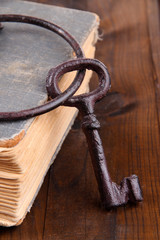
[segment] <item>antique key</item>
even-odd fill
[[[82,128],[86,136],[91,156],[93,166],[98,185],[102,203],[107,208],[111,208],[126,204],[129,202],[135,203],[143,200],[141,190],[138,179],[136,175],[124,178],[120,185],[112,182],[109,174],[103,148],[100,136],[98,130],[100,128],[100,124],[94,113],[94,104],[105,96],[110,87],[110,78],[106,67],[100,61],[93,59],[86,59],[80,46],[74,38],[67,31],[53,23],[40,19],[28,16],[6,14],[8,15],[0,15],[0,31],[3,28],[1,22],[21,22],[36,25],[47,29],[56,33],[68,42],[73,49],[78,59],[76,59],[65,62],[50,70],[47,77],[46,86],[48,93],[52,100],[39,106],[15,112],[0,112],[0,121],[15,121],[34,117],[52,110],[61,105],[79,108],[82,118]],[[99,84],[98,88],[91,92],[77,96],[73,96],[80,86],[84,77],[86,69],[90,69],[96,72],[99,78]],[[66,73],[74,70],[78,70],[77,74],[71,85],[62,93],[59,88],[58,85],[59,78]]]
[[[100,124],[96,117],[94,113],[94,106],[96,102],[103,98],[106,94],[110,87],[110,78],[107,69],[104,64],[97,60],[93,59],[82,59],[78,59],[72,60],[55,68],[50,70],[47,78],[46,85],[49,96],[54,98],[61,94],[61,92],[58,86],[58,78],[66,72],[70,71],[79,70],[90,69],[94,71],[98,74],[99,80],[99,85],[97,89],[89,93],[74,96],[65,101],[64,105],[78,108],[81,114],[82,118],[82,128],[86,136],[88,144],[94,170],[98,185],[102,203],[106,208],[110,208],[115,207],[126,204],[129,202],[135,203],[143,200],[141,190],[138,179],[137,175],[132,175],[129,177],[124,178],[120,185],[115,184],[117,183],[112,182],[109,174],[105,157],[101,139],[98,130],[100,128]]]

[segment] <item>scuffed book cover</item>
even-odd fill
[[[73,49],[60,37],[54,33],[39,27],[21,23],[3,23],[4,28],[0,33],[0,112],[7,111],[16,111],[34,107],[48,100],[45,84],[47,74],[50,69],[67,60],[73,58]],[[96,41],[97,37],[98,20],[97,15],[87,12],[35,3],[22,1],[0,0],[0,14],[16,14],[27,15],[47,20],[60,26],[66,30],[82,45],[89,48],[84,50],[93,57],[95,48],[90,44],[93,38],[93,45]],[[28,136],[31,129],[36,126],[38,117],[23,121],[9,122],[0,122],[0,148],[7,154],[8,149],[10,151],[21,148]],[[50,152],[47,145],[47,150],[50,154],[45,165],[42,168],[40,180],[36,184],[35,190],[32,194],[29,204],[26,204],[23,211],[20,215],[16,216],[16,214],[8,219],[6,215],[0,219],[0,225],[7,226],[11,226],[20,224],[26,214],[30,209],[42,183],[46,173],[50,165],[53,161],[61,146],[63,141],[69,130],[74,118],[70,114],[70,123],[65,126],[65,131],[61,132],[60,139],[54,150],[51,147]],[[27,163],[24,163],[22,171],[19,175],[13,174],[12,185],[16,184],[16,176],[18,180],[22,179],[28,169]],[[20,210],[20,197],[17,201],[18,205],[14,207],[15,213]],[[22,152],[30,154],[27,158],[33,153],[25,148]],[[40,161],[36,154],[36,162],[43,164],[46,160]],[[10,173],[1,171],[2,175],[9,176]],[[19,161],[20,167],[23,162],[20,155]],[[57,109],[48,114],[58,116],[54,113]],[[55,137],[50,133],[50,141]],[[28,133],[23,139],[23,137],[28,129]],[[10,146],[4,143],[12,142]],[[50,125],[46,123],[48,131]],[[40,144],[43,149],[45,146]],[[74,110],[71,107],[69,111]],[[60,120],[63,121],[63,115]],[[58,119],[57,124],[60,124]],[[0,177],[3,181],[3,176]]]
[[[41,104],[47,100],[47,95],[45,85],[46,77],[49,70],[53,67],[73,57],[73,52],[70,46],[60,37],[54,33],[36,26],[19,23],[3,23],[4,28],[0,33],[0,112],[9,111],[16,111],[31,108]],[[47,20],[60,26],[66,30],[75,37],[76,40],[82,45],[97,23],[97,20],[94,14],[87,12],[77,10],[69,9],[30,2],[6,0],[0,0],[0,14],[17,14],[33,16]],[[23,137],[34,118],[25,121],[9,122],[0,122],[0,146],[5,146],[4,141],[10,140],[14,139],[15,143],[19,141],[19,138]]]

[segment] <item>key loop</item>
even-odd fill
[[[97,73],[99,80],[99,85],[96,89],[91,92],[78,95],[70,97],[69,99],[65,101],[65,105],[72,106],[78,102],[79,102],[86,99],[91,99],[92,97],[92,103],[94,103],[104,97],[110,88],[111,84],[110,77],[108,71],[106,67],[103,63],[96,59],[82,58],[71,60],[66,63],[63,63],[55,68],[51,69],[49,72],[46,82],[46,86],[48,93],[52,98],[56,97],[62,93],[59,88],[58,83],[59,78],[65,73],[63,72],[68,72],[76,70],[81,70],[86,69],[95,71]]]
[[[0,112],[0,121],[22,120],[43,114],[56,108],[61,105],[78,90],[84,78],[85,73],[86,69],[82,69],[84,70],[79,71],[71,84],[65,91],[52,100],[40,106],[15,112]],[[84,56],[83,50],[81,48],[77,41],[66,31],[62,28],[57,25],[39,18],[31,17],[32,16],[17,15],[4,14],[0,15],[0,23],[1,25],[1,22],[17,22],[30,24],[42,27],[56,33],[69,43],[69,44],[73,49],[78,59],[79,58],[83,58]],[[2,30],[2,26],[0,25],[0,30]]]

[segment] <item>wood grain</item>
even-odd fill
[[[119,0],[101,0],[73,1],[69,0],[54,1],[44,0],[39,2],[58,5],[96,12],[101,17],[101,27],[103,34],[103,41],[98,42],[96,57],[107,65],[112,79],[112,89],[110,94],[100,103],[96,107],[96,112],[102,126],[101,135],[108,164],[113,180],[119,183],[123,177],[134,173],[139,176],[145,200],[140,205],[123,207],[107,212],[100,207],[98,191],[85,138],[80,128],[80,118],[77,119],[64,144],[42,188],[30,213],[21,226],[9,229],[1,228],[0,237],[4,239],[23,239],[86,240],[138,240],[158,240],[160,236],[160,207],[159,200],[160,190],[159,171],[160,147],[159,116],[160,112],[159,105],[159,83],[160,79],[159,60],[159,6],[157,0]],[[96,86],[96,82],[91,82],[92,88]],[[40,208],[36,205],[37,201],[41,203]]]

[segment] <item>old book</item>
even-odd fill
[[[48,113],[25,121],[7,122],[0,122],[0,225],[5,226],[11,226],[20,224],[31,207],[34,200],[42,183],[46,173],[56,156],[75,118],[77,111],[75,108],[63,107],[60,107]],[[47,95],[45,87],[45,80],[49,69],[65,61],[74,57],[74,53],[68,44],[61,38],[55,34],[39,27],[20,23],[3,23],[4,28],[0,33],[0,112],[9,111],[15,111],[30,108],[39,105],[47,100]],[[94,58],[95,46],[97,39],[98,18],[95,14],[87,12],[22,1],[0,0],[0,14],[17,14],[33,16],[50,21],[62,27],[72,34],[82,47],[87,57]],[[60,85],[62,90],[66,89],[70,84],[75,76],[75,71],[64,75],[60,81]],[[88,83],[92,73],[88,70],[84,80],[76,95],[88,91]]]

